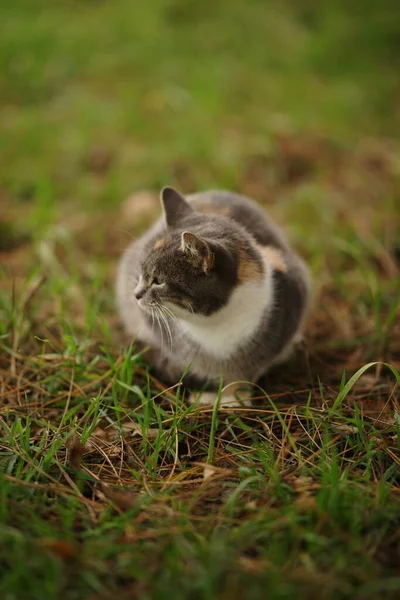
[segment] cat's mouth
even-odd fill
[[[142,298],[141,298],[137,300],[138,305],[143,311],[151,313],[152,309],[154,310],[156,306],[156,303],[154,302],[148,302],[146,301]]]
[[[182,306],[175,303],[170,300],[162,303],[157,301],[151,300],[146,300],[145,298],[141,298],[137,300],[139,308],[148,315],[154,318],[154,315],[160,312],[164,314],[165,318],[170,319],[187,319],[194,311],[189,309],[186,305]]]
[[[153,301],[147,301],[143,298],[141,298],[137,301],[139,308],[148,314],[150,314],[148,315],[154,314],[155,311],[162,309],[162,304],[161,306],[159,302]]]

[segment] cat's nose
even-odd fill
[[[144,286],[140,285],[138,285],[135,289],[134,294],[137,300],[139,300],[145,295],[146,289]]]

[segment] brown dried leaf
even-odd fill
[[[241,556],[238,560],[239,565],[241,569],[249,573],[256,574],[265,573],[270,565],[266,559],[260,558],[256,558],[245,556]]]
[[[66,446],[68,450],[69,462],[70,467],[74,469],[79,469],[82,457],[84,453],[92,452],[92,445],[87,443],[82,445],[81,441],[81,436],[76,433],[72,433],[66,441]]]
[[[110,457],[116,456],[120,455],[121,450],[120,446],[114,443],[117,433],[117,429],[113,426],[108,425],[106,426],[99,426],[95,428],[92,434],[88,440],[88,442],[92,447],[92,451],[101,450]]]
[[[297,477],[293,477],[290,481],[297,493],[298,492],[302,492],[309,489],[313,485],[314,481],[312,477],[306,476],[299,476]]]
[[[356,426],[349,425],[341,423],[339,423],[334,425],[334,429],[349,434],[357,434],[359,430]]]
[[[119,450],[114,447],[112,443],[116,434],[116,428],[112,426],[108,426],[105,428],[99,426],[94,429],[92,434],[88,439],[84,445],[82,443],[80,434],[74,433],[70,435],[66,442],[66,446],[68,450],[70,466],[75,469],[79,469],[82,457],[85,454],[96,452],[98,449],[102,449],[106,452],[108,456],[114,456],[119,454]]]
[[[45,539],[40,540],[40,545],[53,553],[63,560],[67,561],[72,559],[76,557],[77,553],[77,546],[66,540],[62,540],[47,538],[43,538]]]
[[[114,426],[110,425],[103,426],[99,425],[93,431],[89,439],[95,441],[99,446],[106,444],[112,443],[115,439],[117,433],[117,429]]]
[[[132,491],[110,487],[105,484],[101,484],[101,490],[105,497],[117,508],[122,511],[126,511],[135,505],[138,495]]]
[[[143,437],[142,429],[140,425],[133,421],[128,422],[122,425],[122,429],[124,433],[129,433],[132,437],[137,436]],[[154,428],[148,428],[146,432],[146,439],[151,440],[156,439],[159,433],[159,430]]]
[[[317,505],[315,496],[313,494],[316,488],[316,485],[312,477],[304,476],[300,476],[298,477],[294,477],[289,480],[293,487],[296,493],[296,496],[294,500],[294,503],[300,511],[308,512],[315,510]]]
[[[314,512],[317,508],[317,501],[315,497],[307,493],[303,493],[298,496],[294,501],[295,506],[301,511],[307,512]]]
[[[216,468],[211,465],[205,464],[203,470],[203,479],[206,480],[210,478],[216,474],[217,470]]]

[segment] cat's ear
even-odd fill
[[[188,255],[189,259],[195,264],[200,267],[207,273],[213,267],[214,261],[214,256],[207,241],[200,237],[199,237],[192,233],[187,231],[182,233],[181,238],[181,250]]]
[[[160,197],[166,222],[168,227],[173,227],[177,226],[180,220],[194,211],[186,200],[183,195],[173,188],[171,187],[163,187]]]

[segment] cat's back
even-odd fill
[[[197,212],[230,218],[239,223],[250,233],[252,234],[258,243],[264,246],[272,246],[284,250],[288,250],[288,245],[284,237],[278,228],[268,217],[260,206],[254,201],[242,195],[227,191],[210,190],[210,191],[196,193],[185,196],[189,203],[194,207]]]

